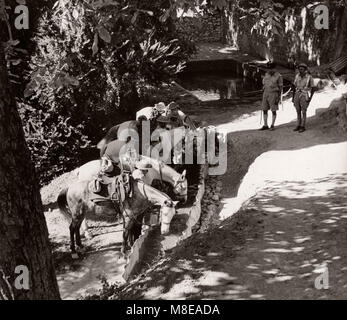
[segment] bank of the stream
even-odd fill
[[[347,279],[346,275],[347,213],[346,179],[347,175],[347,134],[339,126],[333,110],[325,112],[334,100],[344,104],[340,93],[347,89],[343,87],[339,91],[328,89],[316,94],[309,109],[308,131],[301,134],[292,131],[295,126],[295,111],[289,99],[285,101],[283,110],[280,110],[277,128],[274,132],[258,132],[259,122],[258,102],[239,110],[220,110],[211,102],[207,108],[200,109],[200,117],[209,119],[211,124],[218,125],[229,132],[228,171],[221,178],[221,202],[216,214],[209,218],[210,227],[186,240],[142,275],[127,285],[112,291],[104,298],[117,299],[257,299],[327,299],[346,298]],[[320,290],[315,287],[316,278],[326,270],[330,272],[330,290]]]
[[[316,220],[320,223],[320,217],[304,220],[301,216],[287,215],[286,211],[304,213],[311,217],[310,206],[299,207],[306,200],[290,199],[283,200],[286,206],[276,208],[258,205],[278,196],[281,190],[291,190],[293,184],[297,188],[313,190],[320,182],[313,178],[318,177],[323,181],[334,175],[333,187],[343,183],[344,165],[323,160],[328,165],[324,175],[319,176],[319,164],[313,161],[331,152],[342,155],[346,147],[342,143],[347,140],[346,134],[338,128],[335,111],[326,112],[322,117],[315,117],[316,112],[329,106],[334,98],[338,98],[341,92],[326,90],[316,94],[309,109],[308,131],[301,135],[292,132],[295,118],[295,111],[288,98],[279,112],[276,132],[259,132],[260,120],[259,105],[260,95],[237,97],[231,100],[224,99],[203,101],[177,84],[172,84],[153,94],[152,103],[178,101],[183,111],[199,122],[208,125],[215,125],[228,132],[228,170],[223,176],[208,177],[201,219],[194,229],[195,234],[165,255],[158,255],[138,277],[129,284],[120,283],[109,288],[107,284],[120,280],[113,276],[118,273],[118,249],[121,237],[115,243],[115,234],[120,232],[114,222],[92,226],[98,240],[92,243],[90,250],[101,249],[101,253],[94,254],[76,264],[66,258],[68,247],[67,228],[63,233],[55,211],[46,213],[50,232],[61,235],[63,239],[54,239],[56,258],[62,262],[60,277],[64,284],[65,297],[91,293],[93,298],[169,299],[184,298],[272,298],[279,294],[278,290],[269,287],[279,288],[287,292],[278,298],[314,297],[312,290],[305,291],[303,286],[312,285],[312,278],[319,266],[318,259],[314,257],[317,248],[323,244],[315,242],[308,245],[312,258],[308,260],[298,254],[304,249],[293,244],[309,241],[307,234],[315,232],[306,228]],[[73,173],[67,173],[42,190],[44,204],[54,208],[55,197],[61,189],[75,179]],[[307,268],[315,268],[304,274],[301,294],[293,289],[294,294],[290,293],[297,277],[282,271],[281,264],[297,273],[300,263]],[[334,199],[342,205],[334,214],[344,216],[345,194],[339,188]],[[290,228],[292,224],[306,230],[305,236],[295,235],[293,230],[287,236],[282,229]],[[108,280],[101,295],[93,295],[100,286],[99,273]],[[338,230],[341,244],[345,243],[342,223]],[[337,248],[330,261],[342,260]],[[288,176],[287,170],[294,170],[298,175]],[[327,249],[331,247],[329,240],[316,238],[327,243]],[[342,290],[335,292],[335,296],[343,296]],[[312,150],[313,158],[310,147],[329,146]],[[291,258],[291,254],[296,254],[297,262]],[[84,278],[82,282],[76,284],[77,278]],[[284,225],[278,225],[273,221],[282,221]],[[333,167],[341,166],[334,174]],[[87,292],[84,287],[90,287],[93,291]],[[297,184],[301,174],[304,180]],[[329,212],[331,205],[323,207]],[[288,219],[276,219],[284,215]],[[275,248],[267,248],[270,243]],[[286,248],[276,248],[281,244]]]

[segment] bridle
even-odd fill
[[[175,182],[174,186],[174,190],[176,190],[176,189],[179,185],[183,185],[183,184],[185,180],[186,179],[182,179],[180,178]],[[183,187],[182,188],[183,190]]]

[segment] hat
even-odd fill
[[[165,103],[161,102],[157,104],[155,104],[154,108],[159,111],[161,111],[166,108],[166,107]]]
[[[137,169],[142,170],[147,170],[152,168],[152,165],[149,163],[144,162],[142,161],[138,161],[135,166],[136,166]]]
[[[169,106],[168,104],[168,109],[170,110],[174,110],[179,109],[179,106],[176,102],[172,101],[174,102],[170,102]]]
[[[308,66],[304,63],[300,63],[298,66],[298,68],[302,67],[306,69],[308,69]]]

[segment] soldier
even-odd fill
[[[192,121],[185,113],[181,111],[179,105],[175,102],[171,102],[167,107],[168,110],[166,116],[168,116],[174,124],[174,127],[178,127],[183,126],[187,128],[193,129],[197,129]]]
[[[305,125],[306,125],[307,109],[311,101],[312,97],[314,93],[314,82],[313,77],[309,74],[307,64],[301,63],[298,67],[299,72],[296,76],[294,81],[293,92],[293,102],[296,109],[297,115],[297,125],[294,131],[298,131],[301,133],[306,130]]]
[[[106,147],[105,152],[101,159],[101,168],[98,176],[98,180],[102,183],[107,184],[114,180],[112,179],[121,173],[120,164],[120,151],[122,147],[127,143],[123,141],[115,140],[108,143]]]
[[[276,66],[274,62],[269,65],[270,70],[266,74],[263,80],[263,85],[264,93],[263,91],[262,109],[264,116],[264,126],[260,130],[269,130],[268,123],[268,111],[271,110],[272,112],[272,123],[270,129],[271,131],[275,130],[275,123],[277,115],[278,106],[280,102],[283,89],[283,79],[280,73],[275,71]]]
[[[105,152],[101,159],[101,168],[99,176],[104,182],[112,181],[112,178],[118,175],[123,171],[134,171],[136,162],[139,161],[139,155],[135,148],[123,141],[118,140],[114,140],[109,143],[106,147]]]

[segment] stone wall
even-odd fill
[[[184,17],[180,18],[176,24],[178,30],[186,34],[192,38],[192,40],[198,43],[201,42],[207,43],[214,42],[219,42],[223,41],[222,19],[222,15],[218,10],[214,13],[206,13],[189,17]]]
[[[337,55],[337,41],[341,34],[341,19],[347,12],[344,8],[330,8],[329,30],[317,30],[314,25],[315,18],[313,14],[313,9],[304,8],[294,9],[288,14],[282,24],[284,31],[284,35],[279,36],[274,34],[274,36],[262,34],[257,30],[251,31],[254,24],[253,20],[248,18],[242,20],[235,9],[226,10],[224,20],[225,29],[224,38],[226,43],[236,46],[242,51],[258,56],[265,59],[272,59],[283,65],[287,65],[289,56],[293,55],[297,61],[304,62],[312,66],[321,65],[332,61]]]

